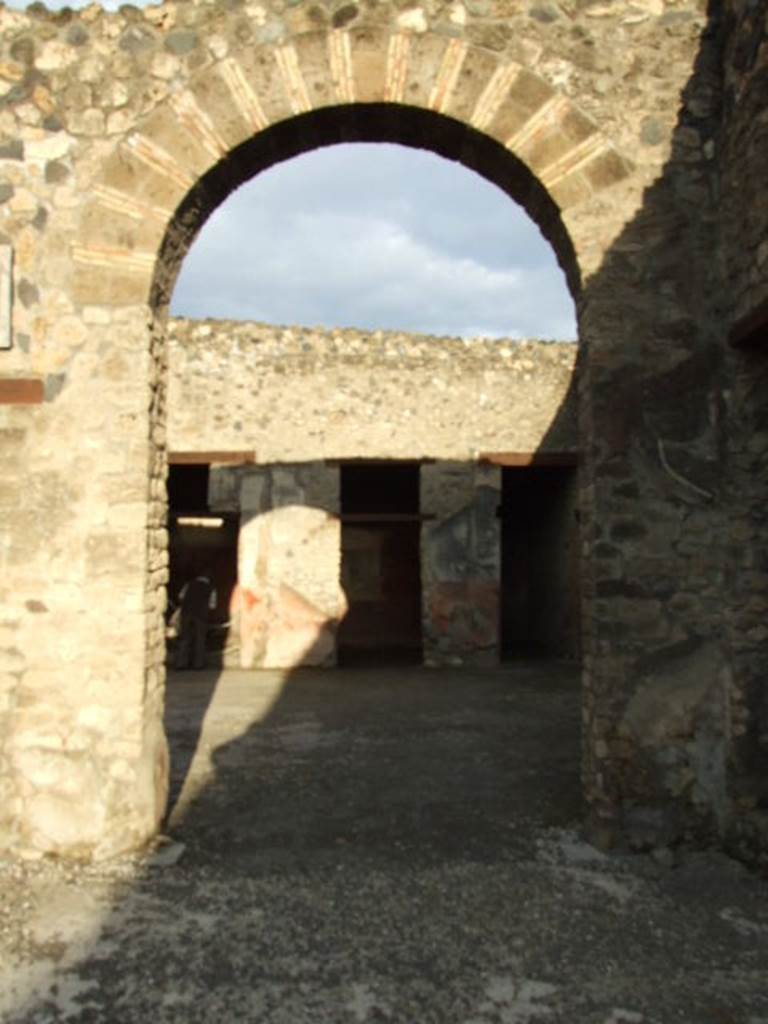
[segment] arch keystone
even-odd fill
[[[410,52],[410,35],[406,33],[396,33],[390,37],[387,55],[386,78],[384,96],[387,101],[399,103],[403,101],[407,77]]]
[[[328,39],[330,71],[336,100],[340,103],[351,103],[355,101],[354,76],[352,60],[350,33],[342,29],[330,32]]]
[[[354,91],[356,100],[360,102],[380,102],[385,99],[388,70],[389,45],[392,37],[385,31],[373,28],[350,29],[351,52],[354,81]]]

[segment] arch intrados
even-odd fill
[[[423,149],[458,162],[500,188],[525,210],[552,246],[575,302],[582,286],[575,250],[558,208],[550,194],[525,163],[491,137],[447,115],[402,104],[388,103],[351,103],[299,114],[264,129],[234,148],[200,178],[179,205],[165,232],[152,282],[151,303],[156,310],[167,310],[181,265],[193,241],[209,216],[241,185],[268,168],[312,150],[341,143],[354,142],[395,143],[412,148]]]

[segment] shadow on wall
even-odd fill
[[[724,40],[733,27],[730,6],[711,1],[693,73],[683,91],[670,154],[660,176],[644,190],[642,206],[616,236],[599,269],[585,281],[578,312],[582,342],[578,372],[584,459],[581,502],[585,525],[584,608],[586,612],[584,694],[586,706],[584,780],[594,838],[602,843],[625,842],[638,849],[684,842],[733,842],[744,805],[733,800],[741,772],[760,761],[753,724],[758,713],[753,677],[733,655],[746,639],[732,623],[745,596],[737,596],[733,581],[735,550],[730,536],[734,513],[740,515],[726,448],[729,387],[734,370],[726,358],[730,300],[723,277],[720,213],[720,170],[715,161],[723,128],[721,104]],[[744,722],[745,749],[736,761],[735,720]],[[749,559],[765,564],[764,550],[752,549]],[[734,846],[742,855],[755,855],[755,847]],[[620,211],[623,185],[614,198]]]

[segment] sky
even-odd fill
[[[172,311],[175,315],[257,320],[271,323],[391,329],[454,336],[576,338],[573,304],[552,249],[526,214],[498,188],[458,164],[427,152],[388,144],[343,144],[319,149],[271,167],[237,190],[207,221],[186,257],[173,294]]]
[[[446,336],[575,339],[574,305],[551,248],[522,209],[499,189],[459,164],[427,152],[388,144],[346,144],[319,149],[267,169],[232,194],[206,222],[184,261],[174,292],[171,310],[174,315],[248,320],[291,325],[401,330]],[[70,0],[69,7],[84,6],[87,0]],[[25,0],[11,0],[10,6],[27,7]],[[103,4],[114,9],[122,0]],[[49,7],[65,6],[56,0]]]

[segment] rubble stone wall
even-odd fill
[[[530,453],[542,450],[576,451],[576,413],[572,383],[577,347],[571,343],[436,338],[394,332],[328,331],[296,327],[286,328],[231,322],[171,320],[169,355],[168,449],[185,452],[226,450],[252,452],[260,464],[330,458],[475,458],[479,452],[502,451]]]

